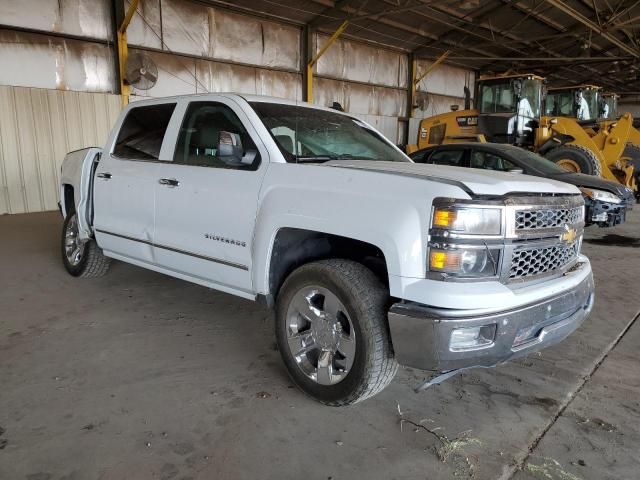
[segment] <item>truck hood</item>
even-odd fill
[[[437,182],[455,183],[465,190],[477,195],[504,195],[508,193],[549,193],[576,194],[581,193],[576,187],[563,182],[517,173],[509,173],[466,168],[404,162],[367,161],[361,160],[338,160],[324,163],[325,166],[360,170],[425,179]]]

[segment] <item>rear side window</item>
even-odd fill
[[[434,153],[430,158],[430,163],[438,165],[458,166],[462,167],[463,165],[464,154],[464,150],[442,150]]]
[[[125,159],[148,160],[158,160],[165,133],[176,104],[172,103],[135,107],[130,110],[124,121],[117,138],[113,153],[117,157]]]
[[[472,153],[470,165],[472,168],[476,168],[489,170],[506,171],[519,168],[519,167],[503,157],[484,151],[477,151],[477,150]]]

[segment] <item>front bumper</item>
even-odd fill
[[[492,366],[542,349],[561,341],[576,329],[591,311],[594,298],[594,284],[591,272],[573,288],[530,305],[501,312],[482,315],[469,315],[468,311],[462,310],[434,308],[411,302],[394,304],[388,314],[391,336],[396,358],[401,365],[415,368],[442,372],[475,366]],[[450,343],[453,329],[476,326],[495,325],[495,339],[490,345],[470,350],[451,350]],[[589,268],[589,263],[579,264],[574,268]]]
[[[585,202],[586,206],[585,215],[585,221],[586,225],[596,224],[601,227],[612,227],[624,223],[626,218],[626,213],[628,206],[625,202],[618,204],[589,199],[589,201]]]

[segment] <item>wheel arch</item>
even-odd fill
[[[61,185],[61,196],[60,194],[61,202],[61,206],[63,217],[66,217],[71,208],[75,209],[75,191],[73,185],[65,183]]]
[[[352,260],[369,267],[388,289],[389,283],[389,270],[386,257],[382,249],[378,246],[368,242],[327,232],[290,227],[281,227],[274,234],[268,257],[268,264],[266,270],[266,278],[265,292],[268,304],[272,304],[277,295],[280,288],[289,274],[298,267],[310,262],[331,258],[340,258]]]

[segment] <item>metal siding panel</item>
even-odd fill
[[[58,180],[55,167],[55,160],[53,142],[53,133],[51,127],[50,109],[48,105],[47,91],[39,89],[29,89],[32,107],[34,135],[35,153],[34,161],[36,162],[39,179],[40,194],[42,201],[40,210],[52,210],[56,208],[58,194],[57,191]]]
[[[23,213],[27,211],[23,177],[21,166],[21,158],[20,145],[18,135],[18,127],[16,114],[17,110],[14,89],[10,87],[0,87],[0,118],[3,122],[0,126],[0,131],[3,137],[3,157],[5,177],[7,184],[9,207],[10,213]]]
[[[135,88],[132,89],[134,95],[142,97],[162,97],[186,94],[203,93],[202,88],[196,89],[195,68],[196,60],[166,53],[143,52],[151,58],[158,68],[158,76],[157,83],[150,90],[139,90]],[[135,52],[135,49],[130,49],[131,52]]]
[[[68,92],[68,94],[62,96],[63,105],[65,116],[66,133],[68,148],[69,151],[73,151],[82,148],[83,144],[83,126],[81,121],[80,110],[78,100],[78,94],[75,92]]]
[[[144,19],[138,14],[134,15],[127,30],[127,38],[128,44],[159,49],[163,48],[160,37],[161,29],[160,0],[140,0],[138,7],[138,11],[144,18]]]
[[[110,92],[114,91],[115,83],[112,50],[109,46],[36,34],[4,30],[0,30],[0,64],[5,65],[19,66],[19,68],[5,68],[0,70],[0,84],[40,88]]]
[[[26,206],[26,212],[42,211],[43,207],[41,192],[39,166],[36,159],[37,154],[36,147],[36,132],[33,124],[34,120],[32,104],[29,89],[15,89],[15,94],[17,125],[17,136],[20,154],[19,159],[21,167],[25,192]]]
[[[182,0],[162,0],[162,29],[166,48],[174,52],[200,56],[215,60],[221,60],[258,66],[300,70],[300,54],[299,49],[301,32],[299,28],[260,19],[256,17],[245,15]],[[138,20],[130,43],[158,47],[157,40],[145,38],[143,28]],[[159,15],[155,12],[149,21],[159,33]],[[150,0],[142,3],[148,6],[149,11],[155,11]]]
[[[53,134],[52,135],[52,151],[56,180],[56,186],[59,185],[61,165],[67,152],[71,150],[69,147],[66,132],[69,127],[67,123],[63,97],[66,93],[53,90],[47,90],[49,114],[49,120]]]
[[[60,167],[67,152],[75,149],[104,144],[110,129],[120,112],[120,97],[108,94],[67,92],[16,87],[0,86],[0,213],[21,213],[56,209],[58,198]]]
[[[302,99],[302,80],[301,75],[293,73],[275,71],[263,69],[256,69],[256,81],[258,94],[301,101]]]
[[[209,9],[204,5],[177,0],[162,0],[162,8],[163,34],[165,43],[171,51],[203,56],[209,56],[209,32],[211,19]]]
[[[461,97],[464,93],[464,86],[468,84],[471,90],[473,90],[473,73],[469,70],[464,69],[447,65],[439,65],[417,84],[417,90],[452,97]],[[417,72],[418,76],[430,66],[434,62],[425,60],[417,60]]]
[[[38,30],[55,32],[106,40],[111,38],[111,13],[109,0],[27,0],[13,1],[9,0],[0,2],[0,19],[2,24]]]
[[[382,85],[393,87],[406,88],[407,80],[408,56],[404,54],[354,41],[339,38],[320,58],[316,65],[317,74],[339,79]],[[316,34],[314,43],[316,52],[325,45],[329,37],[322,34]]]
[[[77,93],[80,117],[80,120],[83,126],[82,133],[82,143],[83,147],[88,146],[96,146],[97,140],[96,120],[92,95],[84,93]]]

